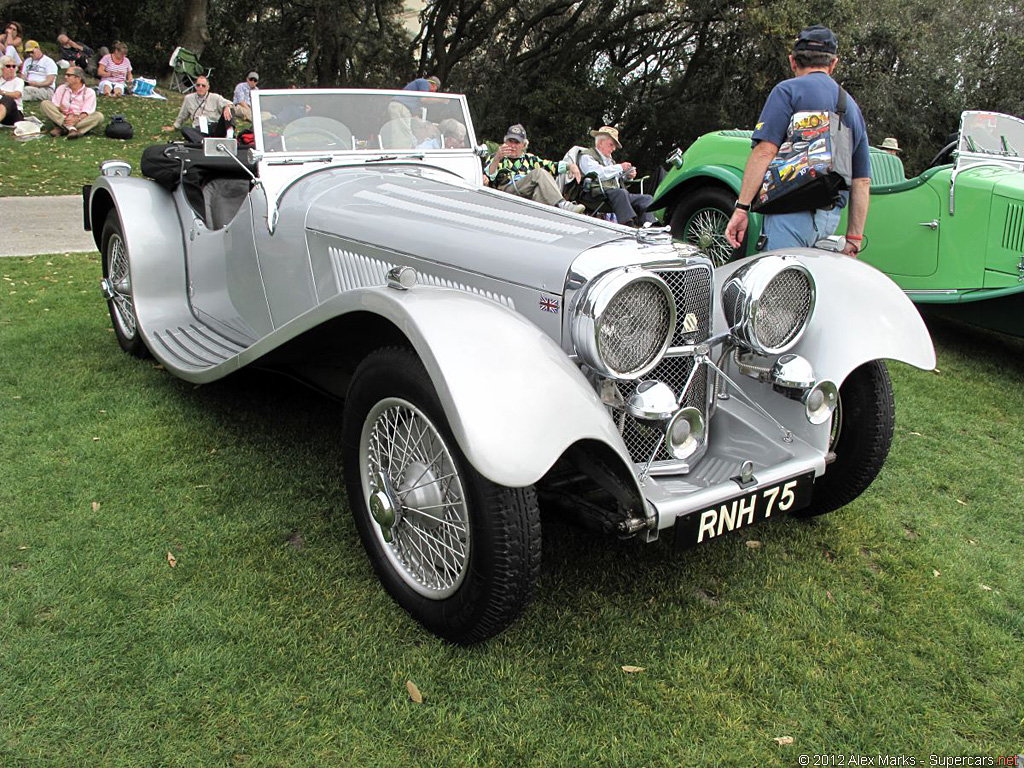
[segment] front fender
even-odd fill
[[[879,359],[897,360],[927,370],[934,369],[936,360],[930,335],[916,307],[893,281],[877,269],[859,260],[822,250],[797,248],[769,252],[797,259],[809,269],[815,281],[817,294],[815,310],[809,325],[799,342],[791,351],[804,357],[812,364],[818,379],[830,379],[839,386],[854,369],[867,362]],[[755,256],[729,263],[716,270],[715,279],[719,294],[725,282],[737,268],[761,256]],[[714,318],[716,333],[727,330],[720,301]]]
[[[712,179],[721,183],[731,189],[738,194],[742,180],[742,170],[726,165],[703,164],[696,167],[672,169],[658,187],[650,209],[655,210],[668,207],[674,205],[679,195],[694,182],[703,179]]]
[[[514,311],[485,298],[456,290],[421,285],[404,292],[379,286],[346,292],[329,300],[298,320],[310,326],[350,311],[370,312],[386,319],[403,332],[426,367],[460,448],[477,471],[499,485],[520,488],[537,482],[572,445],[582,440],[596,440],[610,447],[625,464],[638,500],[641,496],[627,448],[597,394],[568,356],[549,336]]]

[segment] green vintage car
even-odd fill
[[[871,149],[872,186],[862,259],[889,275],[924,312],[949,316],[1013,335],[1024,336],[1024,119],[990,112],[967,111],[962,114],[959,135],[938,153],[929,167],[917,177],[906,179],[901,159],[877,149]],[[751,131],[725,130],[703,135],[683,153],[677,151],[669,159],[671,169],[657,190],[652,210],[660,208],[662,220],[670,225],[674,237],[699,245],[718,264],[756,251],[762,217],[752,214],[747,240],[737,254],[725,241],[724,230],[733,208],[750,148]],[[845,233],[845,215],[837,233]]]

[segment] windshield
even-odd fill
[[[1024,152],[1024,120],[998,113],[974,111],[967,111],[962,114],[958,148],[961,154],[966,153],[980,154],[1005,158],[1020,158]]]
[[[380,154],[382,150],[417,151],[465,150],[473,147],[475,138],[464,95],[407,91],[291,89],[253,91],[254,125],[258,150],[271,153],[363,151]]]

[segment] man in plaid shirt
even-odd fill
[[[560,173],[567,172],[569,176],[578,182],[581,178],[578,166],[569,162],[564,169],[557,163],[527,152],[528,141],[525,129],[520,123],[509,127],[502,144],[492,158],[486,170],[492,186],[505,192],[578,213],[585,213],[585,206],[565,201],[554,178]]]

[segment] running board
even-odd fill
[[[187,325],[180,325],[149,334],[157,349],[151,349],[157,357],[166,358],[173,363],[174,368],[184,372],[198,373],[219,365],[237,356],[247,348],[224,336],[208,326],[195,321]]]

